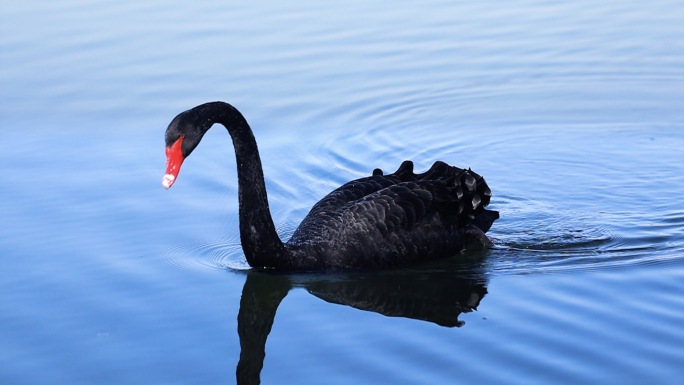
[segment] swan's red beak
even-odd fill
[[[184,159],[182,151],[182,144],[184,137],[182,134],[171,146],[166,148],[167,165],[165,174],[162,181],[162,185],[167,189],[171,187],[175,181],[177,177]]]

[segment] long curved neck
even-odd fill
[[[240,232],[242,246],[248,263],[253,267],[273,267],[284,260],[285,248],[276,231],[269,208],[262,166],[255,138],[248,124],[242,114],[235,108],[229,104],[222,102],[213,102],[206,105],[208,110],[213,116],[209,116],[209,124],[220,123],[226,127],[233,141],[237,166],[239,206]]]

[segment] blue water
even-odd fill
[[[678,1],[526,2],[345,2],[237,2],[29,0],[0,6],[0,217],[0,384],[163,384],[261,382],[265,384],[511,384],[678,384],[684,375],[684,75],[684,9]],[[177,184],[168,192],[160,184],[165,165],[163,133],[170,119],[181,111],[210,100],[226,100],[240,109],[253,127],[261,151],[272,213],[281,236],[286,239],[316,200],[346,181],[369,174],[376,167],[392,172],[405,159],[413,159],[419,172],[439,159],[483,174],[494,193],[490,207],[502,213],[490,233],[497,248],[486,252],[474,251],[432,264],[387,272],[323,275],[265,275],[249,271],[239,245],[235,162],[228,133],[216,126],[185,163]]]

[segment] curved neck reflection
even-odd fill
[[[304,275],[289,275],[256,271],[249,271],[244,285],[238,317],[238,329],[241,351],[236,373],[239,384],[259,384],[261,371],[264,363],[266,341],[271,330],[278,307],[292,287],[302,287],[315,296],[327,302],[343,305],[366,311],[371,311],[391,317],[402,317],[425,321],[448,327],[460,327],[465,323],[458,318],[461,313],[474,311],[487,293],[485,273],[434,266],[430,268],[393,270],[377,272]]]

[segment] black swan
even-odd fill
[[[371,269],[395,267],[452,256],[460,252],[470,243],[492,246],[485,234],[499,216],[498,212],[484,209],[490,200],[491,192],[484,179],[473,171],[457,168],[438,161],[425,173],[413,174],[413,162],[404,161],[395,173],[384,175],[380,169],[375,169],[372,175],[349,182],[333,191],[316,203],[286,244],[282,242],[277,233],[270,213],[262,167],[255,138],[243,115],[231,105],[223,102],[209,102],[181,113],[172,120],[165,133],[167,167],[162,183],[167,190],[176,181],[183,160],[190,155],[210,127],[216,123],[224,124],[232,138],[237,162],[240,235],[243,250],[250,267],[296,271],[344,269]]]

